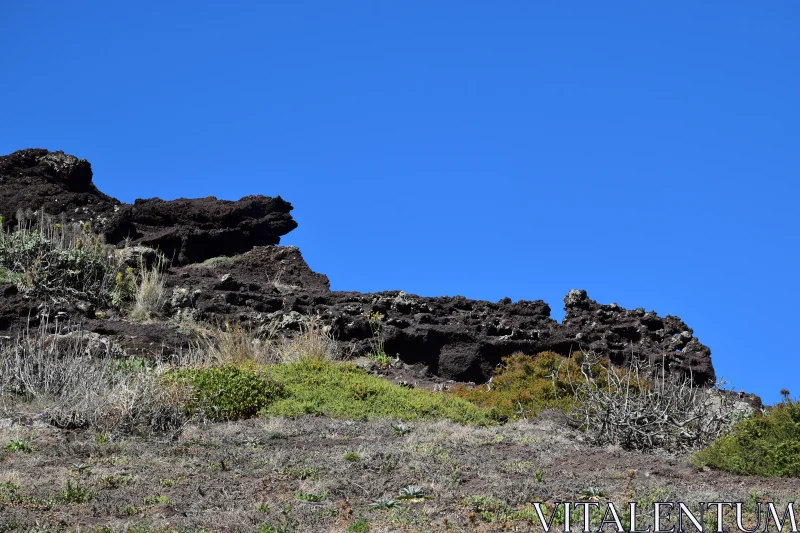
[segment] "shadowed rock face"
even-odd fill
[[[112,218],[105,228],[106,239],[112,243],[121,243],[127,236],[134,243],[159,249],[176,264],[198,263],[213,257],[236,255],[247,251],[256,246],[273,245],[280,243],[280,237],[298,226],[289,213],[293,206],[279,197],[249,196],[236,201],[219,200],[214,197],[166,201],[158,199],[136,200],[134,204],[122,206]]]
[[[371,311],[383,314],[385,351],[410,364],[422,364],[432,373],[448,379],[481,382],[489,378],[503,357],[519,351],[530,354],[548,350],[566,355],[580,349],[592,349],[622,366],[635,355],[663,365],[672,373],[690,375],[696,384],[707,384],[715,379],[710,349],[699,342],[690,328],[678,318],[596,303],[582,290],[571,291],[565,298],[566,317],[561,325],[550,317],[550,307],[542,300],[513,302],[508,298],[496,303],[456,297],[421,297],[394,291],[366,294],[354,292],[331,292],[328,278],[311,270],[297,248],[275,246],[282,236],[297,226],[290,213],[293,206],[279,197],[250,196],[234,202],[215,199],[141,200],[125,205],[95,189],[89,162],[58,152],[32,149],[0,157],[0,213],[10,221],[18,209],[39,209],[74,220],[88,221],[105,234],[108,243],[120,244],[127,237],[132,243],[157,248],[173,259],[166,281],[174,292],[172,313],[191,313],[195,318],[220,322],[234,319],[261,325],[277,320],[287,332],[301,327],[301,315],[319,315],[338,339],[357,353],[371,352],[373,333],[364,314]],[[135,325],[121,327],[122,321],[86,320],[87,327],[100,333],[120,337],[120,343],[135,353],[137,339],[148,339],[148,346],[166,345],[178,349],[189,341],[161,326]],[[0,330],[13,328],[33,310],[34,321],[41,313],[41,304],[30,302],[7,285],[0,288]],[[207,258],[236,255],[236,257],[200,265]],[[80,312],[73,309],[60,310],[69,315]]]

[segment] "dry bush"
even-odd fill
[[[652,364],[634,357],[628,369],[622,370],[609,367],[600,377],[593,370],[602,360],[593,352],[583,352],[580,364],[581,372],[577,379],[569,377],[575,396],[571,419],[582,427],[596,444],[614,443],[628,449],[648,450],[652,449],[691,450],[705,446],[730,429],[741,412],[728,395],[720,393],[723,381],[707,388],[695,386],[690,376],[678,377],[667,376],[662,363],[660,375]]]
[[[52,334],[46,322],[36,330],[26,330],[13,341],[0,347],[0,410],[8,413],[28,402],[33,402],[42,407],[49,422],[56,426],[69,428],[90,426],[100,429],[123,429],[131,430],[145,428],[160,431],[176,429],[183,424],[183,404],[187,393],[176,388],[165,388],[158,381],[164,367],[149,367],[140,360],[118,360],[112,359],[109,346],[102,352],[87,349],[87,339],[79,331],[72,335]]]

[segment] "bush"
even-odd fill
[[[254,416],[261,410],[266,408],[283,394],[283,386],[277,381],[263,368],[251,363],[229,364],[223,366],[176,370],[163,375],[166,382],[172,385],[188,385],[193,391],[193,395],[186,405],[187,413],[200,413],[211,420],[232,420]]]
[[[534,356],[516,353],[503,359],[498,371],[487,384],[471,387],[461,384],[454,386],[450,393],[456,397],[465,399],[483,408],[492,409],[496,417],[520,418],[534,416],[544,409],[551,408],[567,410],[571,407],[574,395],[567,379],[568,375],[579,375],[579,367],[576,362],[552,352],[544,352]]]
[[[305,358],[295,362],[279,364],[271,367],[271,371],[285,386],[285,395],[260,411],[263,416],[284,416],[291,417],[308,414],[355,419],[374,419],[388,417],[402,420],[447,419],[463,424],[486,425],[495,423],[488,410],[476,406],[465,399],[398,386],[380,377],[374,376],[350,363],[335,362],[322,359]]]
[[[45,215],[40,216],[38,221],[32,221],[19,214],[20,223],[15,231],[9,231],[0,223],[0,280],[14,283],[23,291],[38,296],[44,296],[56,301],[89,301],[99,305],[105,305],[111,302],[115,276],[119,267],[100,236],[91,232],[88,224],[64,223],[55,223]]]
[[[628,369],[615,368],[591,352],[581,355],[579,376],[568,378],[576,396],[571,411],[572,421],[585,430],[595,444],[618,444],[627,449],[649,450],[654,449],[684,450],[697,449],[709,443],[731,428],[736,417],[742,413],[729,396],[720,392],[721,383],[709,388],[695,386],[690,377],[667,376],[663,366],[659,377],[655,365],[633,358]]]
[[[727,434],[718,439],[705,449],[693,455],[693,462],[698,466],[707,466],[739,474],[784,477],[800,477],[800,402],[787,399],[767,413],[740,422]]]

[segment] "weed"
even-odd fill
[[[383,510],[387,510],[396,508],[400,506],[400,502],[395,499],[388,498],[386,499],[378,499],[373,501],[370,505],[370,509]]]
[[[392,362],[392,358],[387,355],[385,351],[385,345],[383,329],[383,323],[384,315],[375,311],[369,311],[365,316],[372,332],[371,344],[372,348],[372,352],[370,356],[373,360],[381,366],[387,366]]]
[[[370,524],[368,520],[362,516],[359,516],[354,522],[347,527],[346,531],[353,533],[370,533]]]
[[[403,436],[408,434],[412,432],[413,430],[412,426],[409,425],[402,422],[392,425],[392,429],[395,435]]]
[[[163,271],[166,265],[166,261],[161,254],[153,267],[148,269],[141,263],[140,270],[140,278],[136,282],[133,298],[133,307],[130,315],[132,320],[137,321],[144,321],[154,317],[160,316],[168,301],[168,296]]]
[[[203,346],[198,348],[210,362],[217,365],[236,364],[246,362],[252,362],[263,364],[273,362],[271,354],[272,343],[269,336],[260,336],[249,327],[241,324],[233,324],[227,322],[222,326],[214,327],[210,334],[204,334]]]
[[[107,488],[113,489],[118,488],[129,483],[133,480],[133,477],[129,475],[114,475],[110,476],[103,477],[98,480],[98,484],[99,484]]]
[[[319,473],[317,469],[312,467],[284,467],[278,470],[279,474],[298,480],[316,480]]]
[[[148,496],[143,498],[143,505],[149,505],[164,504],[162,505],[170,504],[174,504],[174,502],[170,500],[167,496],[163,495],[157,496]]]
[[[58,501],[69,504],[71,503],[78,504],[91,500],[95,496],[95,492],[82,485],[78,479],[73,485],[72,480],[67,480],[66,486],[61,489],[56,497]]]
[[[601,488],[597,487],[588,487],[581,492],[580,496],[581,500],[587,500],[598,501],[604,497],[605,497],[605,493]]]
[[[357,452],[348,452],[343,456],[344,460],[351,462],[358,462],[362,459],[361,458],[360,454]]]
[[[15,440],[11,439],[9,443],[4,446],[4,450],[12,453],[21,452],[30,453],[31,451],[28,441],[24,440]]]
[[[398,499],[405,500],[418,500],[427,499],[425,490],[422,486],[416,485],[410,485],[401,489],[398,496]]]
[[[295,499],[307,502],[316,503],[320,502],[326,499],[328,495],[328,491],[325,491],[321,493],[312,493],[300,492],[295,495]]]
[[[332,361],[340,358],[338,344],[332,335],[330,327],[325,325],[319,317],[311,315],[300,322],[300,333],[290,337],[284,338],[277,344],[276,351],[278,360],[284,363],[292,363],[304,361]]]

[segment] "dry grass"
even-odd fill
[[[340,350],[328,327],[324,325],[318,317],[308,317],[306,321],[302,323],[298,334],[292,337],[285,337],[278,342],[276,348],[277,359],[281,362],[287,363],[296,362],[303,359],[307,359],[330,361],[342,359]]]
[[[209,364],[223,365],[247,362],[254,362],[260,364],[268,364],[274,362],[273,351],[273,341],[270,334],[260,335],[247,325],[226,323],[222,326],[217,326],[202,336],[202,341],[195,347],[196,356],[201,358],[200,363]]]
[[[165,264],[163,256],[160,256],[152,268],[145,268],[144,265],[140,265],[140,278],[136,283],[133,305],[130,315],[131,319],[135,321],[144,321],[161,315],[168,301],[169,297],[168,292],[165,286],[165,279],[163,271]]]
[[[181,391],[175,389],[167,390],[159,384],[158,376],[165,370],[160,364],[147,369],[140,360],[136,362],[139,366],[112,358],[110,347],[101,343],[77,330],[67,334],[54,334],[46,322],[37,329],[25,331],[15,339],[0,346],[0,411],[6,415],[33,410],[41,411],[48,422],[58,427],[87,427],[133,431],[142,429],[165,430],[177,428],[183,423]]]
[[[195,364],[210,364],[221,365],[251,362],[264,365],[295,362],[306,359],[331,361],[341,359],[340,350],[328,327],[317,317],[310,317],[300,324],[300,331],[292,336],[277,334],[277,323],[270,324],[260,332],[246,325],[227,322],[221,326],[216,326],[202,335],[202,340],[195,347],[193,356]],[[188,360],[182,364],[191,364]]]

